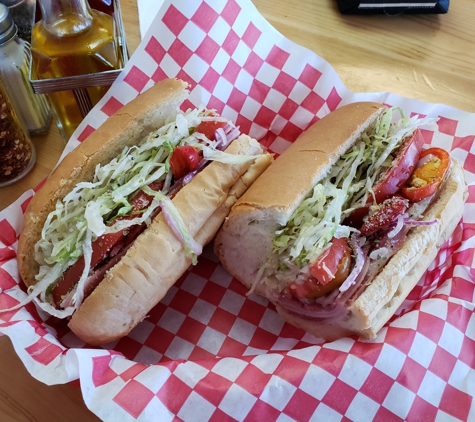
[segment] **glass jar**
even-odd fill
[[[35,17],[36,7],[36,0],[0,0],[0,2],[9,8],[12,17],[18,29],[18,36],[24,40],[29,42],[31,38],[31,32]]]
[[[46,99],[43,95],[35,94],[28,78],[30,55],[30,46],[28,42],[22,39],[17,36],[17,28],[12,19],[9,9],[4,5],[0,3],[0,75],[7,93],[20,120],[28,130],[31,135],[36,135],[45,133],[48,129],[51,121],[51,113],[49,105]]]
[[[123,68],[123,59],[120,48],[117,28],[113,17],[105,13],[90,8],[87,0],[40,0],[39,3],[43,18],[35,24],[32,31],[31,48],[33,60],[32,71],[32,78],[41,80],[68,77],[98,73]],[[54,111],[58,125],[65,139],[69,139],[72,134],[83,119],[88,110],[98,102],[108,90],[110,86],[88,86],[80,89],[51,92],[47,94]]]
[[[20,122],[2,82],[0,80],[0,187],[6,186],[14,183],[24,177],[34,166],[36,158],[35,149],[30,139],[27,131]]]

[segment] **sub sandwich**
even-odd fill
[[[305,132],[273,163],[235,204],[215,239],[215,253],[227,271],[249,288],[249,293],[257,293],[269,299],[285,320],[320,338],[331,340],[350,335],[373,338],[392,316],[435,258],[438,251],[455,229],[461,218],[468,193],[462,168],[445,150],[438,148],[425,148],[421,127],[436,124],[434,119],[404,116],[402,110],[375,103],[364,102],[346,105],[324,117]]]
[[[32,300],[43,310],[55,317],[69,319],[68,325],[79,338],[92,345],[108,343],[128,334],[164,296],[170,288],[197,258],[206,244],[212,239],[235,201],[272,161],[271,154],[265,153],[256,140],[242,134],[234,124],[214,111],[203,108],[180,111],[180,107],[188,96],[187,85],[180,80],[168,79],[156,84],[119,110],[75,149],[67,155],[32,199],[26,209],[17,255],[21,278],[28,287],[28,296],[17,308]]]

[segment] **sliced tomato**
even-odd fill
[[[351,212],[351,213],[348,217],[344,219],[343,224],[352,227],[359,229],[360,229],[363,223],[364,219],[368,214],[370,209],[370,205],[366,205],[368,206],[360,207],[358,208]]]
[[[351,250],[345,238],[333,238],[330,245],[309,269],[311,277],[302,283],[292,282],[287,287],[287,292],[299,298],[305,298],[312,299],[322,296],[339,287],[347,277],[350,271],[351,263]]]
[[[170,163],[171,169],[176,180],[180,179],[190,172],[194,170],[197,166],[200,160],[200,156],[198,151],[192,146],[188,145],[183,145],[175,148],[170,159]]]
[[[360,230],[362,236],[368,236],[382,229],[386,229],[392,222],[396,220],[398,216],[405,213],[409,205],[409,201],[398,194],[394,196],[386,200],[378,207],[376,211],[370,213],[365,220]]]
[[[399,191],[399,190],[409,178],[413,172],[419,158],[424,142],[424,140],[420,130],[416,130],[411,136],[407,138],[401,146],[396,159],[390,169],[387,170],[380,178],[373,188],[374,194],[375,192],[376,203],[380,203],[387,199]],[[372,202],[372,198],[370,198],[370,202]]]
[[[345,224],[358,228],[363,224],[363,219],[368,213],[370,207],[374,202],[374,198],[377,204],[381,204],[385,200],[396,194],[409,178],[413,172],[418,161],[424,141],[421,131],[417,129],[412,135],[406,138],[400,147],[397,153],[397,157],[390,168],[384,173],[380,177],[373,187],[374,197],[371,194],[368,198],[365,206],[357,209],[351,213],[349,217],[345,220]]]
[[[416,168],[413,173],[404,186],[400,190],[401,195],[413,202],[417,202],[434,194],[444,180],[450,167],[450,156],[448,152],[440,148],[429,148],[421,153],[419,162],[421,165]]]
[[[211,140],[215,140],[215,131],[220,128],[224,128],[227,124],[226,122],[216,121],[203,121],[196,127],[195,131],[201,133]]]
[[[90,267],[94,269],[110,256],[114,256],[122,249],[125,244],[129,243],[135,239],[140,232],[144,230],[146,224],[130,226],[127,230],[123,230],[113,233],[109,233],[98,237],[92,244],[92,254]],[[64,297],[74,286],[79,280],[84,269],[84,256],[82,255],[64,274],[52,291],[53,301],[59,305]],[[133,211],[139,211],[148,207],[152,201],[153,197],[139,190],[129,202],[133,207]],[[157,191],[163,188],[163,182],[152,182],[149,186],[151,189]],[[130,219],[135,218],[135,215],[117,217],[114,221]],[[128,241],[126,239],[131,234],[132,240]]]
[[[133,207],[132,211],[139,211],[148,207],[153,200],[153,196],[146,194],[144,191],[140,190],[129,202]],[[157,191],[161,190],[165,182],[161,181],[159,182],[152,182],[149,186],[151,190]],[[131,216],[134,217],[136,216]]]
[[[333,238],[330,245],[310,268],[309,271],[311,275],[324,285],[328,283],[335,278],[338,271],[338,267],[344,256],[350,249],[345,238]]]
[[[108,257],[111,250],[117,244],[122,241],[127,234],[127,231],[119,231],[119,232],[103,235],[97,238],[92,244],[92,253],[90,266],[93,270],[97,265]],[[82,255],[63,275],[52,292],[53,299],[56,304],[61,303],[62,299],[74,286],[79,280],[83,272],[85,264],[84,259],[84,255]]]

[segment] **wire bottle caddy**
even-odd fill
[[[119,1],[113,1],[114,11],[112,20],[110,15],[91,8],[86,0],[74,0],[66,2],[65,0],[45,1],[39,0],[42,11],[42,20],[36,23],[32,32],[32,58],[30,64],[29,80],[36,93],[47,94],[55,113],[57,122],[63,136],[67,141],[82,120],[105,93],[120,73],[128,58],[126,43]],[[56,11],[55,7],[61,8],[61,15]],[[66,16],[69,20],[64,19],[60,20],[59,16]]]

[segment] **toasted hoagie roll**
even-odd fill
[[[69,327],[84,341],[94,345],[108,343],[129,333],[163,297],[168,290],[197,258],[203,248],[215,234],[233,204],[272,161],[271,155],[264,152],[256,140],[240,133],[233,123],[205,108],[180,112],[179,107],[187,97],[186,83],[169,78],[158,83],[119,110],[75,149],[67,155],[32,199],[26,211],[18,248],[18,262],[21,278],[29,288],[29,297],[20,303],[19,307],[32,300],[45,311],[58,318],[70,318]]]
[[[447,152],[438,148],[423,149],[424,140],[418,126],[434,124],[432,119],[405,118],[395,119],[397,110],[374,103],[354,103],[340,108],[318,121],[304,133],[264,172],[256,183],[237,201],[215,239],[215,252],[225,269],[253,292],[268,298],[285,320],[320,338],[331,340],[353,334],[372,339],[394,313],[422,276],[462,217],[467,190],[462,168]]]

